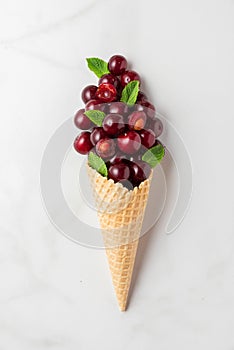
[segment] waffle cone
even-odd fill
[[[118,302],[121,311],[125,311],[127,306],[127,301],[137,249],[143,221],[145,209],[147,203],[152,175],[148,179],[141,183],[139,187],[135,187],[131,192],[120,184],[113,181],[102,176],[95,170],[87,165],[87,170],[91,185],[97,210],[107,257]]]

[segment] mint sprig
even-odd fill
[[[92,58],[86,58],[87,63],[90,70],[95,73],[98,78],[100,78],[102,75],[110,73],[108,69],[108,64],[104,60],[94,57],[90,57]]]
[[[139,90],[139,81],[135,80],[130,82],[129,82],[125,87],[122,92],[121,98],[120,101],[130,105],[136,104],[134,103],[136,102]]]
[[[163,158],[165,154],[165,150],[163,146],[160,144],[157,145],[147,150],[142,157],[142,160],[146,162],[153,168],[158,164],[160,163]]]
[[[83,113],[96,125],[100,127],[102,126],[102,123],[105,117],[105,113],[101,111],[97,110],[89,110]]]
[[[106,178],[108,173],[106,165],[102,158],[101,158],[92,152],[90,152],[88,158],[88,164],[99,173]]]

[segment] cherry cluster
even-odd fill
[[[74,147],[76,151],[82,154],[87,154],[91,151],[103,159],[108,169],[108,178],[112,179],[116,182],[120,182],[128,188],[133,188],[149,177],[151,170],[150,165],[142,160],[142,155],[150,148],[160,143],[157,138],[161,135],[163,128],[162,122],[156,117],[155,107],[148,101],[147,97],[143,92],[139,91],[135,105],[129,105],[120,101],[123,88],[132,81],[140,81],[139,74],[131,70],[127,70],[127,60],[122,56],[116,55],[111,57],[108,63],[108,69],[110,73],[104,75],[99,79],[98,86],[90,85],[84,88],[81,95],[82,99],[85,104],[85,108],[79,110],[74,117],[74,122],[77,127],[82,130],[87,130],[80,133],[74,142]],[[90,110],[96,110],[104,112],[105,116],[100,127],[96,125],[83,113]]]

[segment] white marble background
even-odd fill
[[[138,350],[149,349],[234,350],[234,267],[233,192],[234,68],[234,0],[161,0],[131,1],[20,0],[0,0],[0,151],[1,155],[0,230],[0,350],[32,350],[119,349]],[[136,264],[134,289],[128,313],[120,313],[117,307],[104,252],[78,246],[60,235],[48,220],[41,203],[39,183],[40,161],[46,144],[56,128],[80,106],[80,89],[87,83],[93,82],[93,76],[86,72],[84,57],[94,55],[106,58],[117,52],[125,54],[144,77],[149,96],[155,96],[158,110],[169,118],[181,133],[190,152],[194,169],[194,193],[189,212],[177,232],[169,236],[163,235],[163,227],[158,227],[142,239]]]

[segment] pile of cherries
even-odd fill
[[[151,170],[150,165],[142,160],[142,155],[150,148],[160,143],[157,139],[161,134],[163,130],[162,122],[155,115],[155,108],[148,100],[145,94],[139,91],[136,103],[130,106],[120,101],[123,88],[131,81],[140,81],[140,76],[135,71],[127,70],[127,60],[122,56],[116,55],[111,57],[108,63],[109,74],[105,74],[99,79],[98,86],[90,85],[84,88],[81,95],[82,99],[85,104],[85,108],[79,110],[74,117],[74,122],[77,127],[82,130],[87,130],[80,133],[74,142],[74,147],[76,151],[84,155],[88,154],[91,151],[103,159],[108,169],[108,178],[112,179],[116,182],[120,182],[129,189],[139,185],[143,181],[149,177]],[[100,110],[106,114],[101,127],[96,126],[84,113],[89,110]]]

